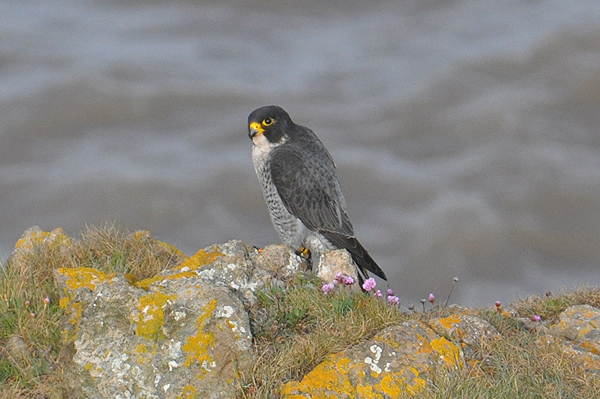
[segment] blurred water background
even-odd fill
[[[428,1],[418,0],[277,1],[263,0],[231,1],[1,0],[0,11],[0,252],[5,259],[24,230],[36,224],[46,231],[60,226],[75,238],[88,226],[114,222],[131,231],[142,229],[191,255],[204,246],[236,239],[258,246],[279,242],[270,221],[251,162],[246,120],[252,109],[269,104],[283,105],[295,121],[315,130],[335,158],[356,234],[386,271],[403,304],[417,303],[431,292],[444,300],[455,276],[460,277],[451,302],[482,306],[530,294],[600,282],[600,3],[596,0],[508,0],[497,3],[483,0]]]

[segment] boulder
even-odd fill
[[[340,353],[332,354],[299,382],[291,382],[284,385],[281,392],[282,398],[290,399],[335,397],[340,398],[375,397],[385,399],[394,399],[405,393],[416,395],[426,387],[434,367],[439,366],[455,369],[463,365],[462,353],[459,347],[445,338],[439,336],[430,328],[421,322],[411,321],[384,329],[372,339]]]
[[[249,321],[243,303],[229,288],[208,282],[195,271],[181,268],[132,284],[121,274],[106,274],[94,269],[82,267],[78,268],[62,268],[55,271],[56,282],[61,292],[60,304],[64,311],[61,333],[64,349],[61,357],[70,362],[65,380],[70,381],[74,397],[99,398],[173,398],[185,397],[222,398],[232,397],[236,379],[240,372],[247,372],[252,362],[252,340]]]

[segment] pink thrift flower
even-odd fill
[[[31,318],[35,318],[36,314],[32,312],[31,311],[30,316]]]
[[[399,302],[399,297],[395,296],[391,295],[393,296],[388,296],[387,299],[390,304],[398,304]]]
[[[500,301],[496,301],[495,304],[497,312],[499,312],[500,313],[502,309],[501,307],[501,303]]]
[[[47,297],[43,299],[44,304],[46,304],[46,305],[50,303],[50,299],[51,298]]]
[[[376,282],[374,278],[371,277],[364,281],[362,288],[366,291],[371,291],[376,286]]]
[[[343,284],[348,285],[352,285],[354,283],[354,279],[352,277],[348,276],[343,276],[343,280],[342,278]]]
[[[341,272],[337,272],[335,277],[334,279],[334,283],[338,284],[342,284],[343,282],[344,277]]]
[[[382,294],[380,290],[377,290],[374,295],[376,295],[374,296],[378,298],[382,297]]]
[[[325,284],[322,286],[322,290],[324,293],[328,293],[333,291],[335,287],[333,283],[327,283],[329,284]]]
[[[387,296],[394,296],[394,293],[392,289],[388,289],[387,292]]]
[[[433,293],[430,293],[428,299],[429,302],[433,304],[435,301],[435,297]]]
[[[25,303],[26,306],[29,306],[30,305],[30,301],[28,300],[26,300]]]
[[[535,314],[530,317],[530,320],[534,322],[538,322],[542,319],[541,318],[539,315]]]

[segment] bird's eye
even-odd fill
[[[264,119],[262,123],[263,123],[264,126],[268,126],[272,124],[273,123],[273,119],[271,118],[268,118]]]

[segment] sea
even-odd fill
[[[260,106],[274,104],[284,107],[296,123],[312,128],[332,153],[356,235],[389,276],[389,284],[379,280],[378,288],[391,288],[405,306],[421,306],[420,300],[433,292],[437,304],[444,303],[453,287],[450,303],[480,306],[600,284],[600,2],[596,0],[343,0],[204,0],[0,0],[0,255],[6,260],[23,231],[34,225],[48,231],[60,227],[76,239],[89,227],[114,223],[125,231],[148,230],[153,237],[177,246],[188,256],[207,246],[235,239],[257,246],[281,243],[270,222],[251,160],[251,143],[247,135],[247,114]]]

